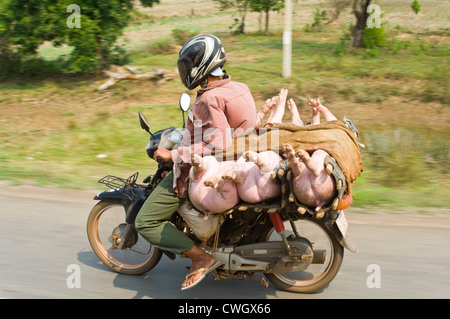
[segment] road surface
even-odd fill
[[[346,213],[349,224],[349,236],[359,249],[357,255],[345,250],[343,265],[339,273],[329,286],[316,294],[302,295],[280,291],[272,284],[265,288],[254,280],[223,280],[215,281],[210,276],[195,288],[181,292],[180,287],[189,266],[189,260],[178,258],[172,262],[165,255],[153,270],[141,276],[128,276],[115,273],[101,263],[89,245],[86,234],[86,222],[88,214],[95,203],[92,199],[96,192],[37,188],[24,186],[16,187],[0,185],[0,298],[81,299],[101,298],[194,299],[218,298],[229,300],[256,299],[288,299],[371,298],[450,298],[450,210],[434,210],[427,213],[390,213],[373,211],[369,213],[349,209]]]

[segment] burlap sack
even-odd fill
[[[354,182],[363,170],[363,166],[360,151],[360,147],[354,133],[343,121],[336,120],[315,125],[309,125],[302,127],[291,124],[280,124],[268,129],[260,130],[258,134],[250,135],[235,139],[232,146],[228,149],[226,153],[215,155],[224,160],[235,159],[239,157],[246,151],[250,150],[260,152],[270,150],[274,151],[282,155],[281,149],[284,143],[290,144],[294,149],[304,149],[312,153],[314,148],[321,149],[325,151],[334,158],[343,172],[346,179],[346,193],[351,194],[352,187]]]

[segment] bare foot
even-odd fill
[[[195,246],[190,250],[183,252],[186,256],[192,259],[192,264],[190,268],[189,273],[187,277],[182,284],[183,289],[184,288],[196,282],[203,274],[203,272],[199,272],[190,276],[189,275],[203,268],[208,268],[213,265],[215,261],[213,257],[205,252],[197,246]]]

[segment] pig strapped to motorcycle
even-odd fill
[[[363,166],[360,151],[360,147],[354,132],[343,121],[337,120],[314,125],[310,125],[302,127],[291,124],[278,124],[266,129],[259,130],[259,134],[249,135],[235,139],[233,145],[225,152],[219,155],[223,160],[237,158],[249,150],[259,152],[271,150],[276,152],[282,155],[282,148],[283,144],[290,144],[295,149],[301,149],[308,150],[312,153],[314,150],[321,149],[325,151],[336,160],[346,179],[346,193],[351,194],[353,184],[363,170]]]
[[[281,124],[287,97],[287,89],[282,89],[279,95],[267,101],[258,114],[257,133],[235,140],[230,148],[216,160],[210,156],[202,158],[197,155],[193,169],[197,173],[192,176],[189,190],[192,194],[188,200],[194,207],[208,215],[227,211],[232,208],[240,207],[238,195],[244,204],[274,200],[278,188],[278,194],[286,195],[286,185],[292,193],[287,195],[290,201],[295,201],[298,211],[308,211],[320,219],[326,211],[348,208],[352,200],[351,191],[354,181],[363,170],[358,141],[359,133],[351,121],[346,117],[341,122],[317,99],[309,99],[307,104],[313,107],[312,125],[305,126],[300,118],[295,104],[292,99],[287,103],[292,113],[292,124]],[[272,171],[284,172],[285,168],[289,167],[289,180],[281,184],[273,179],[267,179],[267,166]],[[270,108],[271,112],[266,127],[271,129],[259,130],[264,116]],[[326,122],[320,126],[320,113],[325,117]],[[287,158],[286,162],[281,162],[281,154]],[[250,163],[244,166],[243,159]],[[272,154],[276,155],[268,157],[263,154]],[[229,180],[234,181],[236,185],[230,184]],[[202,175],[201,179],[194,177]],[[205,163],[215,163],[210,165]]]

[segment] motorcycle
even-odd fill
[[[356,246],[348,239],[347,232],[348,224],[343,210],[331,209],[324,213],[319,213],[298,203],[292,195],[290,168],[286,165],[285,171],[278,172],[282,187],[281,199],[271,202],[254,204],[242,203],[221,215],[222,221],[211,237],[200,239],[182,216],[181,211],[176,212],[171,221],[178,229],[195,241],[197,245],[220,261],[223,265],[215,270],[215,279],[240,279],[253,278],[267,288],[270,281],[281,290],[299,293],[312,293],[324,288],[335,278],[343,262],[344,247],[353,252],[357,251]],[[138,234],[134,226],[135,218],[146,199],[164,177],[173,168],[170,164],[162,162],[161,158],[157,158],[158,166],[155,172],[144,179],[142,184],[137,183],[138,172],[125,179],[110,175],[104,177],[98,181],[110,189],[101,192],[93,198],[99,202],[91,209],[87,223],[87,234],[91,247],[100,260],[111,269],[121,274],[136,275],[144,274],[154,268],[165,253],[170,259],[176,259],[174,254],[155,247]],[[148,122],[143,114],[139,112],[140,127],[151,135],[146,148],[147,155],[152,159],[157,148],[162,147],[171,149],[180,142],[185,125],[185,113],[190,109],[190,96],[186,93],[182,93],[179,104],[183,115],[183,128],[179,130],[172,127],[152,133]],[[265,275],[260,277],[256,276],[259,272]],[[196,211],[194,207],[189,210]]]

